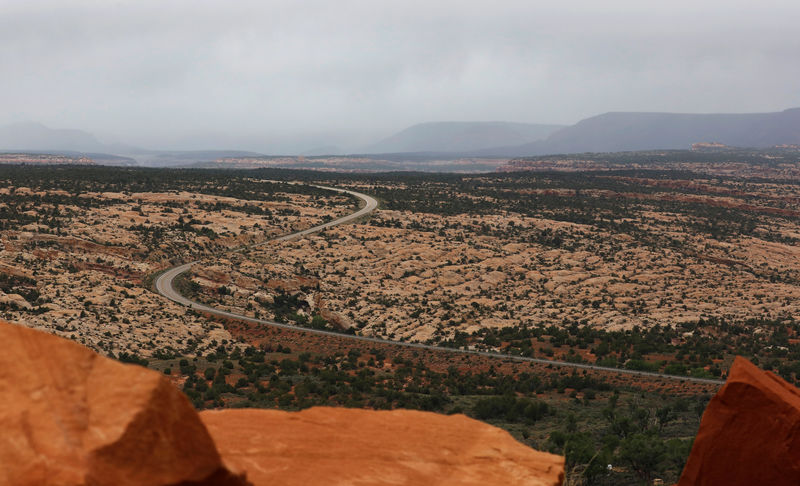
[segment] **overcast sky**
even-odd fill
[[[34,120],[55,128],[78,128],[125,142],[166,147],[199,140],[244,140],[304,137],[310,134],[351,134],[354,140],[385,135],[418,122],[444,120],[498,120],[570,124],[584,117],[610,111],[731,112],[776,111],[800,105],[800,1],[681,1],[467,1],[297,1],[67,1],[1,0],[0,11],[0,124]]]

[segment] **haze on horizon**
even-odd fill
[[[606,2],[570,1],[544,4],[526,1],[477,2],[473,1],[401,2],[347,1],[260,2],[134,1],[9,1],[0,4],[0,62],[4,68],[0,83],[0,125],[34,120],[55,128],[79,128],[95,134],[106,142],[121,142],[150,147],[191,149],[224,148],[275,151],[299,141],[360,145],[419,122],[491,120],[567,124],[607,111],[732,112],[778,111],[800,105],[800,36],[796,27],[800,4],[790,1],[675,1],[668,4],[619,0]]]

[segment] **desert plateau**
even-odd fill
[[[5,0],[0,7],[0,247],[0,486],[787,486],[800,484],[800,77],[800,3],[777,0],[750,2],[521,1],[341,2]]]

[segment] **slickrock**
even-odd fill
[[[678,486],[713,485],[724,485],[728,486],[761,484],[772,486],[795,485],[800,484],[800,436],[797,432],[800,427],[800,390],[770,372],[762,371],[744,358],[739,357],[735,360],[726,383],[710,402],[703,416],[698,434]]]
[[[35,485],[149,486],[164,485],[242,485],[247,483],[230,473],[223,465],[214,443],[187,398],[159,373],[105,358],[80,345],[48,334],[0,321],[0,432],[0,483],[18,486]]]
[[[352,485],[356,486],[377,485],[523,485],[540,486],[561,485],[564,473],[564,457],[533,450],[517,442],[505,431],[460,415],[447,416],[408,410],[380,411],[319,407],[297,412],[245,409],[204,411],[199,414],[214,439],[226,464],[238,470],[246,470],[248,477],[256,486],[267,485]]]

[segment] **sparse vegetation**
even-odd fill
[[[471,175],[411,174],[332,174],[278,170],[247,171],[118,169],[91,167],[0,167],[0,313],[7,319],[44,327],[120,360],[160,370],[184,390],[197,407],[262,407],[295,410],[321,405],[382,409],[408,408],[469,415],[506,429],[525,444],[566,455],[570,484],[637,484],[655,479],[676,481],[713,385],[626,379],[611,372],[591,372],[428,351],[397,350],[329,337],[321,347],[310,337],[271,335],[269,329],[216,321],[163,300],[148,290],[155,273],[182,261],[201,260],[176,283],[185,295],[232,311],[305,327],[433,344],[692,377],[723,378],[734,355],[742,355],[794,382],[800,384],[799,285],[800,196],[796,182],[784,176],[786,160],[747,165],[746,178],[720,175],[725,162],[718,153],[682,164],[683,153],[663,155],[624,155],[617,161],[598,156],[594,172],[530,172]],[[378,196],[384,209],[368,220],[297,240],[229,252],[352,211],[356,201],[304,185],[283,184],[281,179],[349,187]],[[613,170],[617,163],[647,168]]]

